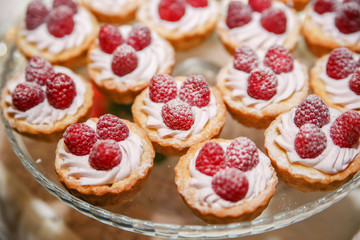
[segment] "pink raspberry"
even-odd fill
[[[314,3],[313,7],[315,12],[317,12],[319,14],[323,14],[327,12],[331,12],[335,11],[337,3],[337,1],[335,0],[316,0]]]
[[[253,70],[250,74],[248,78],[248,81],[247,92],[249,96],[256,99],[267,100],[271,99],[277,92],[278,81],[276,76],[273,71],[269,68],[263,68],[265,67],[261,68],[258,68]]]
[[[102,116],[101,116],[98,121],[96,127],[96,135],[98,139],[110,139],[114,140],[118,142],[127,139],[130,133],[130,131],[127,125],[119,118],[111,114],[106,114]]]
[[[334,144],[342,148],[350,148],[354,146],[358,143],[360,134],[360,114],[354,110],[350,110],[346,112],[337,117],[335,121],[332,125],[330,129],[330,135]]]
[[[297,154],[302,158],[315,158],[321,154],[325,149],[327,144],[327,141],[325,133],[318,127],[316,125],[309,123],[305,123],[307,124],[302,125],[300,129],[295,138],[294,144]]]
[[[215,193],[223,199],[232,202],[236,202],[242,200],[246,195],[248,191],[249,185],[248,181],[244,173],[238,169],[234,168],[230,168],[221,170],[215,174],[212,180],[212,187]]]
[[[63,134],[64,142],[67,147],[72,154],[80,156],[86,155],[90,153],[90,151],[97,139],[96,138],[95,131],[89,126],[85,124],[81,123],[77,123],[77,124],[70,125]]]
[[[117,47],[123,43],[123,39],[118,27],[114,25],[108,24],[104,24],[100,29],[98,38],[100,47],[105,53],[112,54]]]
[[[194,115],[190,105],[176,98],[174,99],[169,101],[165,104],[163,105],[161,114],[162,114],[163,121],[168,128],[175,130],[185,130],[183,131],[189,130],[192,126],[194,122]]]
[[[25,73],[25,75],[26,81],[31,82],[35,82],[42,86],[46,84],[46,80],[51,77],[54,73],[54,69],[51,63],[49,62],[45,59],[41,57],[36,56],[30,58],[26,66]]]
[[[44,23],[49,13],[49,11],[46,7],[41,1],[37,0],[30,2],[27,8],[25,21],[26,27],[26,29],[30,30],[34,30],[35,29],[43,23]]]
[[[200,108],[208,105],[210,101],[210,89],[206,80],[204,76],[200,75],[191,75],[183,82],[180,88],[179,93],[179,98],[192,106],[196,106]]]
[[[273,45],[273,46],[269,48],[264,58],[264,65],[271,68],[276,74],[278,74],[290,72],[293,70],[293,58],[290,52],[282,46],[280,45]]]
[[[76,3],[71,0],[54,0],[53,3],[53,8],[56,8],[63,5],[67,6],[72,10],[73,14],[76,14],[78,10],[78,8],[76,4]]]
[[[208,5],[208,0],[186,0],[186,2],[190,5],[195,8],[200,8],[207,7]]]
[[[113,54],[112,65],[111,63],[112,70],[115,74],[121,77],[132,72],[137,68],[138,64],[138,58],[134,49],[134,48],[126,44],[122,44],[116,48]]]
[[[73,14],[72,10],[68,7],[64,5],[63,5],[51,10],[49,15],[47,19],[47,28],[50,34],[57,38],[61,38],[72,33],[75,25],[73,18]]]
[[[126,41],[127,44],[131,46],[137,51],[139,51],[143,49],[151,44],[151,34],[150,30],[145,24],[141,23],[137,23],[133,25],[133,26]]]
[[[267,9],[271,7],[272,3],[271,0],[249,0],[248,3],[253,10],[257,12],[262,12]]]
[[[89,157],[89,163],[91,167],[97,170],[106,171],[110,170],[121,163],[122,158],[122,154],[119,146],[116,141],[109,139],[105,139],[107,140],[98,140],[93,146],[93,147],[90,152]]]
[[[17,85],[11,94],[13,104],[17,109],[21,111],[25,111],[32,108],[40,103],[44,101],[45,97],[44,91],[42,89],[37,83],[31,82],[25,82]]]
[[[46,85],[46,96],[49,103],[49,104],[55,108],[60,109],[65,109],[69,107],[72,103],[76,95],[76,87],[74,82],[68,75],[61,73],[56,73],[53,75],[47,80]]]
[[[243,26],[250,22],[252,18],[252,11],[250,7],[239,1],[231,1],[228,6],[226,19],[226,23],[227,25],[230,29]]]
[[[202,173],[208,175],[208,176],[212,176],[221,169],[225,167],[225,154],[223,148],[218,143],[214,142],[206,142],[200,150],[197,156],[196,161],[196,169]]]
[[[341,33],[348,34],[354,33],[360,31],[360,5],[354,2],[347,2],[349,3],[344,3],[339,5],[338,9],[336,11],[335,21],[335,25]]]
[[[249,139],[246,137],[239,137],[235,139],[234,139],[231,144],[227,147],[225,154],[225,163],[227,167],[234,167],[240,169],[240,170],[245,172],[255,168],[259,161],[259,155],[258,150],[254,142]]]
[[[186,10],[185,5],[185,1],[179,0],[161,0],[158,7],[158,12],[161,19],[164,20],[168,21],[173,22],[179,21],[184,15]]]
[[[247,46],[240,46],[236,48],[234,56],[233,65],[235,69],[246,72],[246,73],[250,73],[251,71],[259,66],[259,60],[257,55],[255,51],[251,48]]]
[[[295,125],[300,128],[303,124],[309,123],[313,124],[320,128],[321,128],[328,123],[329,123],[330,119],[330,113],[328,108],[321,98],[315,94],[311,94],[299,104],[295,112],[294,121]]]
[[[357,64],[355,60],[354,62],[353,55],[353,54],[349,49],[345,48],[337,48],[332,51],[329,56],[326,66],[326,72],[328,76],[334,79],[344,79],[356,70],[356,66]]]
[[[360,95],[360,71],[359,69],[355,71],[351,76],[349,83],[349,87],[355,94]]]
[[[267,9],[262,12],[260,22],[263,28],[270,32],[277,34],[282,34],[286,31],[287,19],[285,14],[283,10],[272,7]]]
[[[173,78],[170,75],[166,74],[156,74],[158,75],[154,75],[150,81],[149,86],[149,96],[152,101],[158,103],[165,103],[173,99],[177,96],[177,87],[176,83]]]

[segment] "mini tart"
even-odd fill
[[[270,164],[269,168],[272,173],[271,180],[268,181],[266,188],[257,195],[250,199],[239,200],[243,203],[226,208],[224,207],[212,207],[202,203],[197,196],[198,192],[198,189],[191,185],[190,182],[192,177],[189,170],[191,161],[195,158],[197,153],[206,142],[199,143],[191,147],[185,155],[181,157],[175,168],[175,181],[178,191],[187,205],[194,213],[197,216],[208,223],[215,224],[222,224],[253,219],[260,215],[264,209],[268,206],[270,200],[274,194],[276,189],[275,189],[278,182],[274,168]],[[211,142],[224,143],[231,143],[231,140],[217,139],[212,139]]]
[[[210,88],[211,94],[215,97],[217,110],[216,116],[208,121],[202,130],[198,134],[192,135],[186,139],[182,140],[171,137],[161,138],[156,129],[150,128],[147,127],[147,120],[148,116],[142,109],[143,106],[145,106],[144,99],[148,97],[148,87],[141,94],[137,96],[132,106],[132,111],[134,122],[141,126],[147,133],[153,144],[155,151],[165,155],[174,155],[179,156],[185,154],[188,149],[193,145],[200,142],[203,142],[219,135],[225,123],[226,112],[226,108],[222,100],[220,92],[215,88]],[[186,77],[175,77],[175,81],[185,81]]]
[[[141,5],[136,15],[136,19],[141,22],[142,22],[161,36],[169,41],[176,50],[187,50],[195,47],[199,45],[207,39],[211,34],[216,26],[218,18],[217,10],[213,13],[206,23],[198,25],[191,29],[186,31],[172,30],[168,29],[155,21],[152,17],[150,13],[151,5],[158,4],[159,0],[151,0],[144,4]],[[211,3],[213,5],[218,4],[213,0],[208,0],[209,7]],[[167,21],[159,19],[162,21],[167,22]]]
[[[141,155],[140,166],[131,172],[130,175],[123,179],[119,180],[112,184],[94,185],[80,185],[79,181],[73,177],[68,176],[69,169],[62,166],[62,162],[64,161],[58,153],[62,150],[67,149],[63,138],[58,143],[56,151],[55,170],[58,175],[60,180],[69,191],[73,195],[95,205],[110,205],[125,202],[131,200],[141,189],[151,171],[153,164],[153,160],[155,156],[155,153],[149,139],[144,131],[135,124],[129,121],[122,119],[126,124],[131,132],[135,134],[140,138],[144,148],[143,154]],[[98,120],[96,117],[89,120],[92,120],[96,123]]]

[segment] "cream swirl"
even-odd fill
[[[92,62],[90,65],[92,68],[97,69],[101,71],[99,75],[97,80],[101,81],[108,79],[113,79],[118,82],[130,82],[139,81],[145,79],[150,80],[152,76],[159,72],[163,72],[175,63],[173,57],[174,53],[172,48],[169,43],[162,39],[155,33],[151,31],[151,44],[140,51],[137,51],[136,54],[138,58],[138,65],[136,69],[130,73],[123,76],[118,76],[114,74],[111,68],[111,64],[113,56],[113,54],[108,54],[102,51],[100,47],[94,49],[90,51],[90,58]],[[122,36],[126,39],[132,28],[130,25],[124,25],[119,28]]]
[[[121,12],[123,7],[128,3],[131,1],[129,0],[87,0],[87,2],[92,8],[98,10],[96,11],[102,12],[108,14],[115,14]]]
[[[270,181],[274,181],[272,179],[273,174],[270,168],[271,164],[269,158],[263,153],[259,150],[259,162],[256,167],[255,167],[249,171],[244,172],[249,184],[248,190],[246,196],[241,200],[237,202],[233,202],[227,201],[223,199],[215,193],[212,187],[212,177],[204,174],[197,170],[195,166],[196,162],[197,153],[190,163],[189,169],[191,177],[189,184],[193,187],[197,189],[197,196],[201,204],[210,206],[214,208],[228,208],[242,204],[245,201],[254,198],[264,190]],[[225,152],[227,147],[230,143],[220,143]]]
[[[92,185],[111,184],[117,181],[125,178],[129,176],[133,170],[140,166],[140,162],[141,156],[144,150],[141,140],[136,134],[130,132],[128,138],[123,141],[118,142],[122,154],[122,158],[120,164],[111,169],[107,171],[97,170],[91,167],[89,163],[89,155],[80,156],[74,155],[68,152],[66,148],[60,150],[59,155],[63,160],[61,167],[69,169],[68,176],[77,179],[81,185]],[[93,120],[88,120],[85,124],[89,125],[91,128],[96,129],[96,124]]]
[[[316,158],[301,158],[297,153],[294,146],[295,137],[299,130],[293,121],[296,109],[294,108],[289,112],[281,115],[281,123],[277,127],[280,132],[280,135],[276,137],[275,141],[287,152],[288,160],[292,163],[297,163],[302,164],[306,166],[312,167],[328,174],[335,174],[345,169],[359,152],[360,151],[360,147],[359,143],[356,148],[342,148],[334,144],[330,136],[330,128],[335,119],[342,113],[332,108],[329,108],[330,112],[330,122],[322,127],[322,131],[325,133],[327,141],[325,150]],[[301,174],[306,174],[305,172]]]
[[[93,31],[92,21],[91,17],[89,13],[86,9],[82,7],[78,7],[78,11],[73,17],[75,25],[72,33],[61,38],[55,37],[48,32],[46,23],[41,24],[40,26],[33,30],[24,29],[21,33],[25,37],[27,41],[36,45],[37,49],[42,50],[47,50],[54,54],[60,53],[62,51],[70,49],[82,45],[85,38]]]
[[[82,79],[76,74],[69,69],[64,67],[58,66],[54,66],[55,73],[63,73],[67,75],[74,81],[76,89],[76,95],[72,103],[68,108],[64,109],[57,109],[49,104],[46,98],[39,104],[25,111],[21,111],[15,108],[12,103],[11,94],[4,99],[10,105],[7,110],[9,114],[13,114],[15,119],[23,119],[33,124],[45,124],[50,125],[57,121],[62,119],[68,115],[72,115],[76,114],[78,110],[84,103],[84,95],[86,90],[86,86]],[[21,74],[17,80],[9,83],[8,88],[9,92],[12,92],[19,83],[25,82],[25,74]],[[42,86],[42,90],[46,91],[46,86]]]

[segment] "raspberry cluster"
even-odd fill
[[[186,5],[188,5],[195,8],[203,8],[208,6],[208,1],[206,0],[161,0],[158,6],[158,12],[161,19],[166,21],[175,22],[179,21],[185,14],[186,10]]]

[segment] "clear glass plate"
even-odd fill
[[[196,218],[186,206],[177,192],[174,182],[174,173],[173,169],[177,161],[175,157],[169,158],[161,155],[157,155],[152,173],[142,191],[131,201],[121,205],[101,208],[87,203],[69,194],[58,180],[53,164],[55,155],[56,142],[48,142],[33,140],[23,136],[12,130],[8,123],[1,114],[1,118],[4,124],[6,133],[16,154],[26,168],[42,186],[65,203],[82,213],[103,223],[125,230],[145,235],[172,238],[190,238],[194,239],[203,238],[231,238],[262,233],[268,231],[284,227],[307,218],[327,208],[343,198],[353,189],[360,185],[360,173],[342,187],[333,192],[323,193],[303,193],[288,186],[280,180],[275,194],[269,205],[261,215],[254,220],[222,225],[208,225]],[[199,47],[190,51],[178,53],[176,59],[178,64],[174,70],[174,75],[187,75],[191,73],[203,73],[213,85],[218,67],[226,64],[230,59],[214,34],[209,40]],[[7,55],[1,59],[1,89],[4,88],[5,81],[24,69],[26,61],[16,48],[11,33],[7,46]],[[242,126],[228,115],[226,124],[220,137],[230,139],[240,136],[246,136],[253,140],[261,150],[264,150],[264,130],[259,130]],[[130,106],[108,103],[107,110],[123,118],[131,119]],[[306,50],[302,42],[294,53],[295,57],[304,60],[309,67],[314,63],[312,57]],[[84,69],[78,69],[79,72],[84,73]]]

